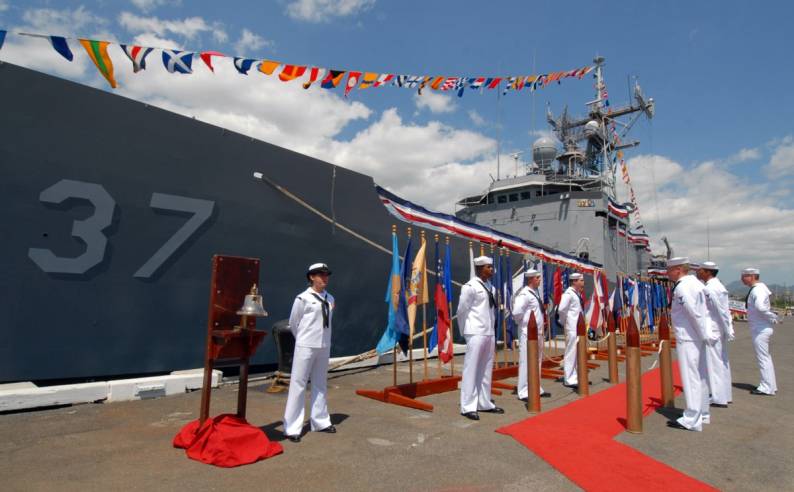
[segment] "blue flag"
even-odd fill
[[[409,343],[410,329],[407,312],[407,288],[410,281],[412,262],[412,240],[409,238],[406,248],[400,275],[401,279],[398,307],[395,319],[395,330],[398,336],[398,342],[403,353],[407,353]]]
[[[444,269],[444,288],[448,303],[451,303],[453,298],[452,284],[451,267],[451,250],[449,244],[446,244],[445,248]]]
[[[53,48],[62,56],[66,59],[71,62],[73,59],[73,54],[70,49],[66,40],[64,37],[56,36],[49,36],[50,41]]]
[[[501,307],[502,303],[501,280],[501,264],[500,257],[497,256],[496,251],[494,251],[493,262],[493,266],[495,270],[493,279],[491,284],[495,286],[496,296],[496,308],[495,333],[497,341],[501,339],[501,332],[502,314]]]
[[[4,30],[0,30],[0,48],[1,50],[6,36],[6,32],[8,32]]]
[[[616,277],[615,289],[613,292],[614,301],[613,306],[613,312],[616,323],[622,316],[623,300],[623,283],[619,277]]]
[[[392,237],[392,265],[385,297],[385,301],[388,306],[388,323],[385,331],[376,348],[378,354],[383,354],[391,351],[398,342],[399,338],[396,329],[396,324],[397,310],[399,302],[394,302],[394,292],[399,291],[402,283],[401,279],[400,260],[397,235],[393,232]],[[394,285],[395,282],[400,283],[400,286]]]
[[[439,253],[439,249],[438,240],[435,243],[435,270],[436,274],[435,281],[437,285],[441,281],[443,289],[444,280],[442,277],[442,265]],[[429,338],[427,352],[430,353],[438,345],[438,332],[437,315],[434,319],[433,329]],[[436,288],[435,288],[430,292],[435,292]]]
[[[517,335],[516,324],[511,314],[513,291],[513,279],[510,258],[510,254],[508,254],[506,260],[506,271],[507,275],[505,280],[506,284],[505,305],[505,314],[507,325],[508,345],[512,346],[513,341]]]

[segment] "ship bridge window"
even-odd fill
[[[536,191],[536,196],[542,196],[542,192],[543,191],[540,190]]]
[[[513,193],[509,195],[509,201],[512,202],[518,201],[518,195],[517,193]]]
[[[523,200],[527,200],[531,199],[531,192],[521,192],[520,195],[520,199]]]
[[[497,203],[506,203],[507,201],[507,196],[505,195],[499,195],[497,198]]]

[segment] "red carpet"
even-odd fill
[[[625,430],[626,406],[626,388],[625,382],[564,406],[497,430],[497,432],[511,436],[534,452],[583,489],[596,491],[633,490],[676,490],[717,490],[712,487],[613,439],[617,435]],[[642,375],[644,415],[648,415],[661,405],[659,368]],[[674,381],[679,384],[678,367],[674,364]]]

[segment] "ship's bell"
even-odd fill
[[[263,306],[262,296],[258,294],[257,286],[254,284],[249,294],[245,296],[244,302],[237,314],[240,315],[245,316],[264,317],[269,315]]]

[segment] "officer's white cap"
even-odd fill
[[[492,265],[493,261],[490,257],[486,256],[479,256],[473,260],[475,266],[479,266]]]
[[[319,272],[330,274],[332,273],[326,263],[315,263],[310,265],[307,271],[307,275],[315,273],[321,273]]]
[[[569,275],[569,280],[577,280],[582,279],[584,278],[582,274],[580,273],[573,273]]]
[[[760,274],[760,270],[756,268],[746,268],[742,270],[741,274],[744,275],[758,275]]]
[[[541,272],[537,270],[533,269],[527,269],[529,270],[525,271],[524,276],[528,278],[541,276]]]
[[[713,262],[709,261],[708,261],[701,263],[700,267],[701,269],[710,270],[715,270],[713,271],[719,270],[719,268],[717,264]]]
[[[690,264],[689,259],[688,257],[675,257],[675,258],[668,259],[666,263],[667,267],[670,267],[684,265],[688,265]]]
[[[699,269],[701,265],[699,263],[691,262],[690,261],[689,265],[691,269]]]

